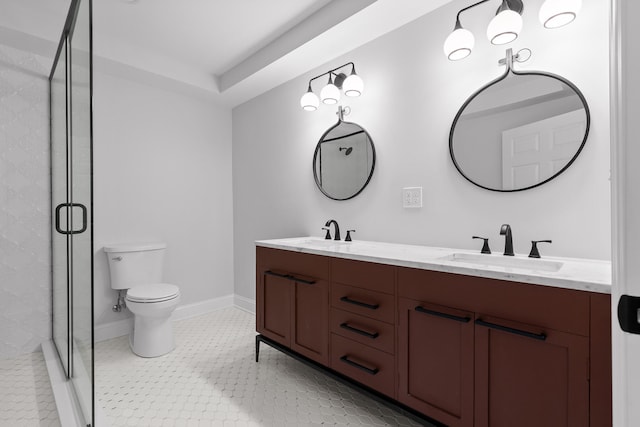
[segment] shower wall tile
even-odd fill
[[[5,46],[0,45],[0,359],[7,359],[38,350],[41,342],[50,339],[51,317],[50,241],[49,229],[50,225],[48,109],[48,76],[51,60]]]

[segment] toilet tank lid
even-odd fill
[[[104,247],[104,251],[108,253],[115,252],[136,252],[141,251],[156,250],[165,249],[167,245],[163,243],[141,243],[139,244],[117,244],[106,246]]]

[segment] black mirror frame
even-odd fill
[[[551,73],[539,71],[532,71],[516,72],[511,66],[507,66],[505,72],[499,77],[490,82],[478,90],[468,98],[459,110],[455,117],[450,130],[449,139],[449,148],[450,156],[457,170],[466,180],[479,187],[490,191],[507,193],[528,190],[542,185],[561,175],[566,169],[572,165],[583,149],[589,134],[591,117],[589,108],[585,98],[581,91],[571,82],[561,76]],[[478,95],[487,89],[505,79],[510,73],[517,76],[532,75],[538,75],[553,78],[569,86],[579,97],[585,109],[586,119],[585,135],[580,146],[570,161],[561,169],[555,174],[543,181],[531,186],[522,188],[509,190],[490,188],[477,183],[467,176],[462,170],[456,160],[453,149],[453,136],[457,122],[465,109]]]
[[[312,162],[313,173],[315,182],[319,190],[327,197],[333,200],[340,201],[348,200],[353,198],[360,194],[368,185],[374,173],[376,162],[376,155],[375,146],[369,133],[363,127],[356,123],[344,121],[339,118],[338,122],[325,131],[319,140],[316,146]],[[372,151],[372,161],[371,170],[366,181],[360,189],[356,193],[349,197],[345,198],[336,198],[327,193],[322,187],[317,174],[315,164],[320,149],[320,145],[323,141],[326,135],[341,124],[341,123],[350,124],[360,127],[367,137],[371,145]]]

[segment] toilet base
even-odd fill
[[[173,329],[170,316],[163,319],[159,318],[146,318],[139,316],[135,316],[134,324],[134,328],[130,335],[129,340],[130,347],[133,353],[141,357],[150,358],[162,356],[169,353],[175,349],[175,343],[173,335]]]

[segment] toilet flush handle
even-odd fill
[[[120,261],[122,260],[122,256],[118,256],[113,258],[111,258],[113,259],[111,260]]]

